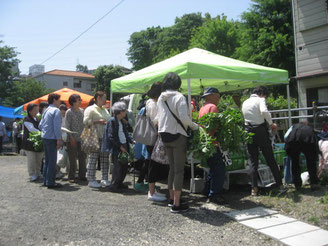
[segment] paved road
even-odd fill
[[[91,189],[87,187],[87,183],[71,184],[64,180],[60,181],[65,187],[59,190],[50,190],[41,186],[41,183],[30,183],[27,176],[26,157],[18,156],[0,156],[0,245],[212,245],[280,245],[279,243],[226,217],[222,212],[242,205],[232,196],[230,207],[213,205],[204,203],[204,198],[197,195],[191,195],[186,191],[184,195],[192,209],[188,212],[183,214],[171,214],[166,204],[155,204],[147,200],[145,194],[137,193],[131,189],[132,185],[123,194],[111,193],[104,189]],[[132,176],[128,176],[126,180],[132,182]],[[165,189],[165,184],[161,184],[161,188]]]

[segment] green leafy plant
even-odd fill
[[[320,221],[318,217],[314,216],[310,216],[308,220],[310,222],[311,222],[316,225],[319,225],[319,221]]]
[[[208,132],[213,133],[215,138],[219,143],[223,151],[228,151],[232,153],[240,151],[240,146],[241,148],[242,143],[246,143],[251,141],[251,136],[254,135],[245,131],[243,127],[243,119],[242,115],[240,111],[235,109],[227,109],[223,112],[219,113],[209,113],[204,115],[199,121],[200,125],[202,125]]]
[[[128,163],[133,161],[134,157],[134,148],[130,147],[130,148],[129,152],[123,152],[121,151],[118,156],[118,161],[122,163]]]
[[[30,131],[28,140],[32,142],[33,144],[33,148],[34,146],[35,151],[40,152],[44,151],[43,150],[43,145],[41,136],[41,132],[31,132]]]
[[[328,204],[328,192],[326,192],[326,194],[322,197],[319,199],[319,202],[323,204]]]
[[[198,131],[196,131],[192,139],[190,151],[193,152],[194,157],[200,160],[203,167],[207,166],[206,160],[210,157],[216,152],[217,145],[216,140],[220,146],[223,151],[228,151],[231,153],[239,153],[241,149],[243,144],[251,141],[252,134],[245,131],[243,127],[243,119],[240,111],[235,109],[227,109],[221,113],[209,113],[204,115],[198,122],[201,126]]]
[[[207,163],[207,159],[214,155],[216,152],[216,147],[214,143],[215,139],[208,134],[204,128],[200,127],[198,131],[195,132],[191,141],[191,146],[189,151],[193,152],[193,157],[199,160],[200,160],[202,168],[203,167],[208,167]]]

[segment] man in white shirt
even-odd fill
[[[268,124],[273,131],[277,131],[277,125],[272,122],[271,114],[269,112],[266,105],[265,99],[269,94],[268,90],[265,86],[260,86],[255,88],[250,98],[245,101],[242,106],[242,112],[244,116],[245,125],[248,132],[254,133],[253,140],[251,144],[247,144],[247,148],[249,157],[250,170],[250,174],[252,186],[252,195],[258,195],[258,164],[259,150],[261,150],[266,161],[271,170],[275,180],[277,188],[282,186],[282,179],[280,174],[279,169],[275,160],[271,143],[268,130]]]

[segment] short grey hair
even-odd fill
[[[122,111],[126,111],[126,104],[123,102],[117,102],[113,104],[111,109],[113,114],[116,115],[120,114]]]

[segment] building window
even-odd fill
[[[68,86],[68,82],[66,81],[63,82],[63,87],[67,87]]]
[[[82,81],[80,80],[78,83],[76,82],[75,81],[73,87],[76,88],[81,88]]]
[[[89,85],[91,86],[91,90],[94,90],[96,88],[96,84],[94,83]]]

